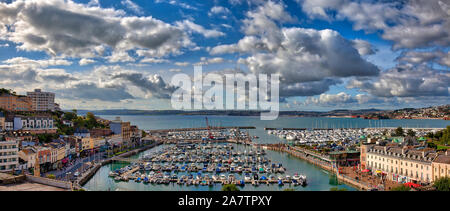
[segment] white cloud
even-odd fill
[[[337,94],[322,94],[318,97],[317,98],[313,97],[310,97],[305,100],[305,105],[313,104],[325,106],[332,106],[346,104],[352,103],[356,103],[357,101],[350,95],[344,92],[341,92]]]
[[[208,13],[208,16],[212,16],[220,14],[226,15],[231,13],[231,11],[227,8],[220,6],[215,6],[213,7],[212,7]]]
[[[175,62],[174,64],[178,66],[187,66],[191,64],[188,62]]]
[[[91,64],[96,62],[95,60],[83,58],[81,60],[80,58],[79,65],[82,66],[83,66]]]
[[[359,54],[362,55],[362,56],[376,54],[374,53],[378,50],[375,47],[368,42],[360,39],[356,39],[351,41],[353,42],[353,47],[358,50]]]
[[[201,65],[216,64],[225,62],[225,59],[224,59],[220,57],[215,57],[211,58],[201,57],[200,62],[196,63],[196,65]]]
[[[133,62],[136,60],[130,56],[126,51],[114,51],[111,56],[109,56],[107,57],[109,62],[113,63],[120,62]]]
[[[150,58],[145,58],[143,59],[139,62],[144,63],[166,63],[170,61],[166,59]]]
[[[142,8],[138,5],[130,0],[122,0],[121,3],[123,5],[129,9],[135,12],[135,13],[140,15],[144,14],[144,12]]]
[[[176,24],[181,29],[186,31],[195,32],[201,34],[205,37],[207,38],[211,38],[220,37],[226,35],[222,32],[217,30],[207,29],[206,30],[203,26],[196,24],[193,22],[189,20],[186,20],[182,21],[177,21]]]

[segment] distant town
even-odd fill
[[[336,110],[320,112],[318,111],[279,111],[279,116],[315,117],[332,117],[353,118],[376,119],[439,119],[450,120],[450,105],[442,105],[440,106],[435,106],[424,108],[406,108],[395,110],[361,109],[363,110]],[[180,110],[141,110],[119,109],[113,110],[79,110],[80,115],[89,112],[93,112],[99,115],[217,115],[240,116],[259,116],[262,111],[246,110],[195,110],[191,111],[187,110],[186,111]]]

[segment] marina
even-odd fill
[[[222,187],[222,181],[229,184],[229,178],[236,178],[232,180],[242,191],[277,191],[289,188],[308,191],[315,190],[321,190],[326,191],[333,187],[345,188],[349,190],[357,190],[354,188],[342,183],[337,184],[327,172],[323,172],[320,167],[312,165],[305,161],[285,153],[269,150],[265,150],[265,157],[272,163],[276,164],[281,163],[283,168],[285,169],[284,174],[278,173],[263,173],[257,172],[259,179],[257,180],[252,173],[240,173],[222,172],[217,175],[215,171],[209,172],[200,171],[202,177],[208,176],[210,179],[210,183],[199,181],[198,185],[194,184],[194,180],[198,177],[198,172],[179,171],[176,173],[159,170],[154,173],[147,171],[142,171],[140,179],[129,177],[127,181],[117,180],[110,173],[122,169],[122,171],[127,169],[131,170],[133,166],[128,162],[114,162],[101,167],[97,172],[83,187],[87,190],[117,191],[126,190],[146,191],[150,190],[161,191],[176,191],[180,190],[195,191],[220,191]],[[130,157],[133,161],[157,154],[162,150],[171,145],[160,145],[141,153]],[[236,151],[255,150],[252,146],[233,144],[232,145]],[[299,175],[304,175],[308,183],[304,186],[292,182],[296,177],[299,181]],[[291,184],[284,181],[282,186],[278,184],[278,176],[283,176],[291,179]],[[168,182],[163,182],[165,175],[170,177],[177,176],[177,181],[173,180]],[[160,183],[156,180],[152,183],[149,178],[147,182],[145,177],[149,175],[156,178],[158,174]],[[183,183],[177,183],[180,178],[186,178]],[[244,180],[245,185],[240,184],[241,180]],[[191,175],[191,183],[187,181]],[[142,173],[145,172],[146,175],[142,178]],[[271,164],[265,166],[271,168]],[[197,166],[202,167],[203,163]],[[181,166],[180,163],[175,165]]]
[[[353,141],[357,141],[362,138],[380,136],[386,135],[388,133],[392,133],[396,128],[343,128],[333,129],[329,128],[325,129],[322,128],[318,129],[294,129],[267,129],[267,134],[279,137],[279,138],[299,144],[322,143],[328,142]],[[435,132],[441,130],[438,128],[411,128],[412,132],[413,130],[417,136],[421,137],[425,136],[428,132]]]
[[[248,184],[255,186],[262,184],[275,184],[282,186],[285,184],[300,185],[304,186],[307,184],[306,180],[306,176],[296,173],[293,176],[285,174],[286,170],[281,163],[273,163],[263,155],[266,154],[264,150],[253,150],[235,151],[233,144],[189,144],[174,146],[166,146],[159,151],[147,154],[140,158],[143,162],[131,164],[119,169],[110,172],[109,176],[114,178],[115,181],[127,181],[132,180],[138,183],[165,184],[174,183],[187,186],[194,185],[212,186],[217,183],[222,185],[233,184],[244,186]]]

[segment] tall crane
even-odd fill
[[[211,140],[215,138],[212,136],[212,135],[208,121],[208,119],[209,118],[205,117],[206,121],[206,124],[208,132],[208,138]]]

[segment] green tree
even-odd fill
[[[407,132],[407,136],[415,137],[416,133],[411,129],[410,128]]]
[[[437,191],[450,191],[450,177],[443,177],[438,179],[434,182],[433,187],[435,187]]]
[[[431,142],[427,142],[427,146],[430,148],[432,148],[437,149],[437,145],[435,143]]]
[[[38,134],[37,136],[39,140],[39,142],[44,143],[48,143],[50,142],[54,139],[58,138],[58,134]]]
[[[445,144],[450,144],[450,125],[446,127],[447,128],[443,130],[442,133],[442,137],[440,139],[440,143]]]
[[[404,131],[402,127],[397,127],[399,128],[395,129],[395,135],[398,136],[404,136]]]
[[[238,187],[234,184],[227,184],[222,187],[222,191],[240,191]]]
[[[148,135],[143,129],[142,132],[142,137],[146,137]]]
[[[409,191],[412,189],[409,187],[404,185],[401,185],[397,186],[391,189],[391,191]]]
[[[52,179],[56,179],[56,176],[54,174],[50,174],[46,176],[48,177],[46,178]]]
[[[287,188],[282,191],[295,191],[295,189],[291,188]]]
[[[430,138],[434,138],[434,133],[432,132],[428,132],[425,136],[425,137]]]
[[[97,127],[98,125],[97,121],[94,114],[90,112],[89,111],[86,115],[86,126],[89,130],[90,129]]]
[[[63,119],[66,120],[71,121],[77,118],[77,114],[74,112],[66,112],[65,114],[64,112],[64,115]]]

